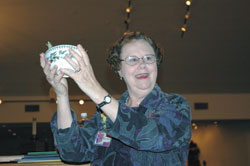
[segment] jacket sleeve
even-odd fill
[[[53,117],[51,123],[51,127],[54,138],[54,143],[59,153],[62,160],[70,162],[85,162],[92,161],[94,158],[95,146],[93,146],[94,138],[96,134],[97,130],[96,124],[96,118],[94,117],[89,120],[90,121],[85,122],[84,126],[81,129],[78,125],[77,120],[75,113],[71,110],[72,113],[73,121],[70,128],[62,129],[58,129],[57,122],[57,112]]]
[[[154,107],[145,108],[141,106],[135,111],[131,108],[122,103],[119,103],[119,108],[117,117],[115,123],[108,123],[108,134],[113,137],[118,139],[124,143],[138,150],[150,151],[157,152],[161,152],[170,150],[174,150],[179,151],[180,155],[184,157],[184,160],[187,156],[188,152],[188,147],[189,141],[191,137],[191,122],[190,107],[186,99],[179,95],[172,95],[168,99],[166,98],[161,100],[158,105],[154,105]]]

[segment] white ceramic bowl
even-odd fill
[[[52,69],[56,64],[58,67],[57,74],[61,73],[60,72],[59,69],[62,68],[68,69],[69,70],[73,70],[71,71],[75,72],[74,68],[64,59],[64,56],[66,56],[70,57],[73,61],[77,63],[76,59],[70,54],[68,50],[71,48],[72,49],[80,55],[81,55],[76,46],[72,45],[59,45],[52,47],[45,52],[45,58],[46,62],[49,61],[51,62],[51,66],[50,69]],[[65,74],[63,77],[67,77],[69,76]]]

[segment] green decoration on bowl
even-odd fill
[[[46,44],[48,48],[49,49],[53,47],[51,43],[48,41],[48,43]]]

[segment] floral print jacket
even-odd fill
[[[91,119],[84,123],[84,127],[78,127],[77,118],[74,112],[72,110],[73,121],[70,128],[64,129],[58,129],[57,124],[57,114],[54,115],[51,122],[51,126],[54,137],[54,143],[59,152],[62,159],[69,162],[91,162],[91,166],[185,166],[188,154],[189,141],[191,137],[191,118],[190,107],[186,99],[179,95],[175,94],[169,94],[162,92],[158,85],[155,85],[154,89],[146,96],[139,106],[135,108],[127,106],[125,103],[129,95],[127,91],[119,98],[119,107],[117,117],[114,123],[108,118],[104,126],[101,112],[97,111],[95,115]],[[111,143],[109,147],[98,146],[94,144],[98,130],[99,132],[104,130],[112,139]]]

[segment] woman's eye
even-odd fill
[[[147,56],[146,55],[145,60],[149,61],[153,58],[151,56]]]
[[[129,60],[129,61],[134,62],[138,61],[138,58],[134,57],[130,57]]]

